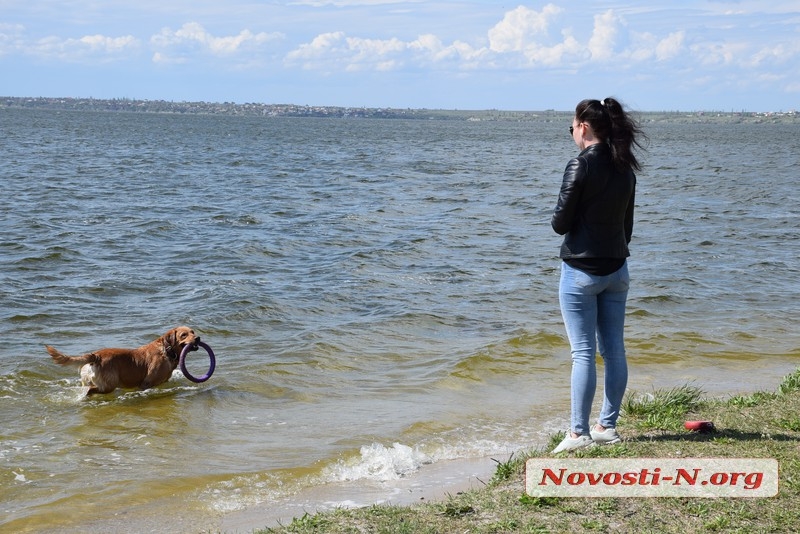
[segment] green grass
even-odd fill
[[[648,395],[641,395],[634,392],[627,394],[622,405],[622,413],[634,423],[635,428],[644,429],[678,430],[683,427],[687,414],[701,408],[704,403],[702,389],[693,386],[686,385],[667,390],[658,390]]]
[[[286,526],[258,531],[262,533],[492,533],[586,533],[609,532],[642,533],[738,533],[795,532],[800,530],[800,369],[783,379],[775,392],[761,392],[724,399],[705,399],[699,387],[687,386],[645,394],[631,393],[626,397],[618,429],[623,437],[621,444],[585,449],[570,454],[576,457],[643,458],[773,458],[779,461],[779,493],[777,497],[756,499],[692,498],[574,498],[532,497],[524,493],[524,463],[531,457],[553,457],[548,453],[564,435],[554,435],[542,449],[518,452],[504,461],[497,460],[496,474],[485,487],[449,497],[446,501],[405,507],[385,506],[341,510],[298,518]],[[715,422],[716,431],[709,433],[693,433],[682,428],[686,419],[703,419]]]

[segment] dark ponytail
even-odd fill
[[[589,124],[596,137],[605,142],[611,147],[613,161],[618,168],[631,168],[639,172],[641,166],[633,151],[634,144],[639,149],[645,148],[642,140],[646,141],[647,137],[638,124],[623,108],[622,104],[610,96],[602,101],[596,100],[584,100],[577,105],[575,115],[578,122],[585,122]]]

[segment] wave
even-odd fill
[[[344,481],[369,480],[386,481],[395,480],[408,475],[417,470],[423,465],[433,463],[433,459],[419,449],[398,443],[394,443],[390,448],[378,443],[374,443],[361,448],[357,457],[346,460],[341,460],[324,471],[322,477],[330,481]]]
[[[463,359],[454,366],[450,373],[449,378],[477,381],[483,380],[489,375],[497,376],[506,375],[517,375],[533,373],[540,369],[544,363],[548,368],[547,360],[552,360],[554,351],[561,351],[567,346],[564,337],[546,332],[539,332],[534,334],[523,333],[486,346],[475,353]]]

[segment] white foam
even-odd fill
[[[286,497],[287,491],[284,490],[282,482],[270,476],[255,475],[240,475],[228,481],[221,481],[209,487],[201,493],[201,502],[207,503],[208,507],[216,512],[229,513],[260,503],[273,501],[277,499]]]
[[[525,446],[516,439],[510,440],[474,439],[471,431],[465,437],[454,431],[454,435],[442,436],[410,445],[394,442],[391,446],[375,442],[360,447],[357,453],[348,455],[323,467],[319,473],[293,480],[265,473],[238,476],[211,485],[203,491],[201,500],[213,511],[228,514],[241,511],[265,503],[284,503],[277,507],[297,507],[301,516],[304,504],[311,509],[337,507],[363,506],[378,502],[401,500],[408,495],[450,486],[469,479],[471,474],[453,468],[463,463],[471,469],[476,459],[482,459],[481,469],[492,472],[497,463],[486,459],[493,455],[511,454]],[[324,498],[327,494],[335,495],[341,499]],[[528,443],[531,436],[523,436],[522,442]],[[361,493],[364,499],[355,499]]]
[[[69,381],[58,384],[49,392],[45,394],[45,398],[49,402],[56,404],[77,404],[87,399],[87,393],[89,388],[81,385],[75,385],[75,381]]]
[[[417,471],[421,466],[434,462],[430,457],[418,449],[395,442],[391,447],[375,443],[361,447],[358,455],[348,459],[339,461],[327,467],[318,475],[294,481],[284,481],[269,475],[237,476],[230,480],[217,483],[203,491],[203,500],[216,512],[231,513],[260,503],[286,499],[297,492],[309,491],[313,492],[332,484],[357,481],[380,482],[399,480]],[[332,507],[364,506],[361,502],[338,501],[326,503]]]
[[[294,518],[334,509],[353,508],[385,503],[402,506],[426,501],[443,500],[456,493],[484,485],[484,480],[489,480],[496,464],[487,458],[474,458],[451,461],[438,461],[430,465],[422,465],[416,472],[392,481],[365,480],[333,482],[308,487],[299,492],[272,499],[264,500],[255,506],[242,508],[223,517],[221,530],[225,532],[249,532],[255,529],[288,524]],[[387,451],[403,449],[396,444]],[[370,448],[380,449],[380,445],[374,445]]]
[[[432,459],[420,450],[396,442],[389,448],[377,443],[360,448],[360,456],[348,461],[341,461],[327,469],[326,477],[333,481],[375,480],[380,481],[396,480],[416,471],[423,465],[432,463]]]

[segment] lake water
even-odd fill
[[[567,428],[569,349],[558,309],[559,243],[549,223],[566,161],[576,153],[566,121],[486,122],[271,118],[126,114],[1,109],[0,114],[0,482],[0,530],[11,532],[102,532],[126,530],[188,533],[217,528],[225,516],[331,484],[389,483],[448,460],[502,454],[542,445],[551,433]],[[647,123],[651,144],[638,182],[627,331],[631,389],[641,393],[691,382],[715,396],[773,388],[800,364],[799,302],[800,124],[701,124]],[[217,354],[216,372],[206,383],[194,384],[179,373],[159,388],[81,399],[78,370],[55,365],[43,348],[48,343],[72,355],[107,346],[139,347],[181,323],[192,326]],[[190,355],[190,369],[205,372],[203,351]]]

